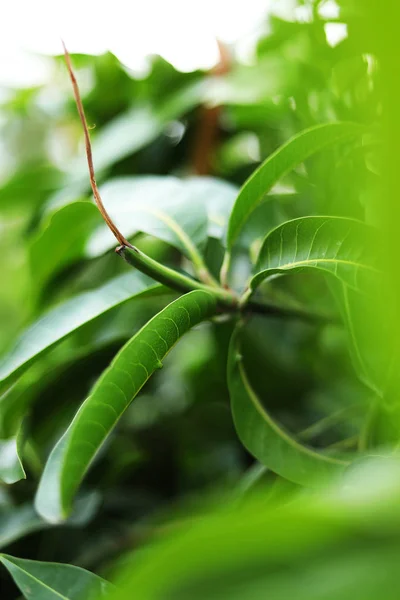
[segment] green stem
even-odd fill
[[[283,318],[292,318],[310,322],[316,324],[325,324],[334,322],[333,317],[308,312],[303,309],[281,307],[271,304],[262,303],[255,300],[250,300],[245,304],[239,307],[239,299],[231,290],[229,291],[220,287],[211,287],[177,271],[159,263],[135,247],[119,246],[116,251],[127,263],[161,283],[174,290],[185,293],[196,289],[206,291],[214,295],[221,307],[230,312],[240,309],[251,314],[260,314]]]
[[[123,258],[127,263],[161,283],[172,289],[185,293],[194,290],[200,290],[207,291],[213,295],[222,306],[231,310],[236,308],[237,304],[237,299],[232,293],[217,287],[211,287],[200,282],[157,262],[135,247],[120,246],[116,248],[117,254]]]
[[[229,273],[231,262],[231,256],[230,252],[226,251],[223,261],[220,273],[220,280],[224,288],[228,288],[228,281]]]

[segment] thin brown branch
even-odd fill
[[[218,142],[219,130],[219,125],[221,113],[221,106],[208,107],[203,105],[200,109],[199,116],[194,144],[192,161],[193,169],[196,175],[208,175],[212,170],[212,162],[214,151]],[[230,71],[232,62],[231,55],[228,47],[217,39],[219,54],[219,61],[213,68],[210,74],[216,76],[222,76],[226,74]]]
[[[72,66],[70,56],[63,40],[62,41],[66,63],[73,88],[74,95],[79,115],[82,125],[84,133],[87,161],[91,186],[96,204],[104,220],[111,231],[120,244],[125,246],[132,247],[113,222],[106,209],[101,198],[96,182],[89,131],[80,94],[78,85]]]

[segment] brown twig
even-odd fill
[[[62,41],[66,63],[70,78],[72,83],[74,95],[79,115],[83,128],[85,140],[86,153],[91,187],[96,204],[104,220],[111,231],[120,244],[126,246],[133,248],[116,226],[109,215],[104,205],[97,186],[94,169],[91,145],[88,127],[81,98],[77,81],[74,74],[69,53],[65,45],[64,41]]]
[[[214,151],[218,140],[219,124],[221,113],[221,106],[207,107],[209,106],[201,106],[200,111],[196,134],[194,142],[192,162],[193,169],[196,175],[209,175],[212,169],[212,160]],[[230,71],[232,62],[231,55],[228,47],[218,40],[219,60],[211,71],[211,75],[218,76],[222,76],[226,74]]]

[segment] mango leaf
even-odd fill
[[[31,503],[27,503],[19,506],[5,509],[0,509],[0,548],[4,548],[16,541],[32,533],[53,527],[52,525],[40,518]],[[81,495],[77,500],[74,512],[62,526],[65,527],[82,527],[92,520],[98,509],[101,501],[100,493],[91,491]]]
[[[117,587],[110,600],[130,600],[135,597],[145,600],[171,598],[178,600],[266,600],[322,600],[351,600],[355,598],[378,600],[390,580],[392,592],[385,593],[385,599],[397,600],[399,538],[397,529],[400,522],[399,501],[399,459],[374,459],[353,466],[336,484],[312,493],[292,493],[289,501],[283,501],[281,496],[273,498],[274,487],[266,486],[235,503],[225,497],[200,514],[190,514],[190,518],[156,537],[144,551],[138,550],[128,559],[116,581]]]
[[[125,236],[130,237],[139,231],[155,236],[174,246],[195,263],[201,262],[201,252],[207,240],[207,214],[203,197],[192,198],[190,184],[173,177],[141,176],[143,177],[125,177],[112,180],[101,187],[100,192],[112,218]],[[109,249],[114,243],[107,229],[103,225],[89,242],[88,251],[89,256],[97,255]],[[187,209],[190,202],[190,210]]]
[[[175,300],[154,317],[123,347],[97,382],[92,391],[75,416],[71,424],[51,453],[42,476],[36,498],[36,508],[40,515],[52,522],[63,520],[69,512],[73,496],[96,454],[126,409],[155,370],[162,367],[162,360],[183,334],[203,320],[216,313],[216,300],[209,292],[193,291]]]
[[[359,125],[350,123],[327,123],[306,130],[295,136],[269,156],[244,184],[241,189],[235,203],[229,220],[227,234],[227,248],[230,252],[242,228],[252,212],[268,193],[274,184],[282,177],[315,153],[331,145],[361,134],[365,132],[365,128]]]
[[[49,563],[16,558],[6,554],[1,554],[0,560],[8,571],[27,600],[78,600],[99,599],[104,598],[114,589],[111,584],[94,574],[81,568],[67,564]]]
[[[379,272],[374,266],[377,258],[373,256],[374,244],[373,230],[361,222],[346,218],[310,216],[287,221],[270,232],[265,239],[260,251],[256,266],[257,274],[252,277],[249,289],[254,290],[266,278],[289,271],[299,271],[310,268],[317,269],[335,276],[351,288],[360,291],[365,291]]]
[[[194,177],[183,180],[169,176],[139,176],[135,177],[123,177],[109,181],[100,188],[101,195],[113,219],[126,237],[130,237],[140,231],[157,237],[177,248],[185,255],[196,263],[198,256],[203,250],[208,237],[221,238],[236,195],[236,187],[221,180],[209,177]],[[114,241],[107,227],[102,225],[91,235],[85,251],[89,257],[98,256],[113,247]]]
[[[21,424],[15,436],[8,439],[0,440],[0,480],[7,484],[12,484],[22,479],[26,479],[26,474],[22,462],[21,456],[23,443],[25,438],[23,425]]]
[[[29,252],[29,259],[33,282],[36,288],[40,291],[51,275],[65,266],[82,257],[85,244],[92,230],[102,222],[101,216],[95,205],[90,202],[75,202],[60,209],[48,217],[41,229],[37,232],[30,245]]]
[[[317,485],[328,478],[344,470],[348,462],[342,459],[325,455],[301,444],[288,434],[269,414],[266,408],[254,392],[248,379],[241,354],[240,332],[242,328],[239,324],[233,335],[230,347],[228,363],[228,384],[231,401],[232,414],[236,430],[241,441],[246,448],[261,463],[279,475],[295,483],[308,486]]]
[[[0,367],[0,388],[4,389],[8,386],[35,360],[44,352],[90,321],[110,310],[134,298],[161,293],[165,289],[143,274],[138,272],[132,272],[115,278],[98,289],[80,294],[51,309],[23,333],[13,348],[4,358]]]

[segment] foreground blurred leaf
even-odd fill
[[[155,284],[151,279],[138,272],[132,272],[113,279],[103,286],[95,290],[83,293],[50,310],[22,334],[12,350],[4,358],[0,367],[0,387],[5,388],[37,358],[44,352],[93,319],[119,305],[138,296],[156,294],[164,289],[159,284]]]
[[[92,392],[80,408],[68,429],[52,451],[45,468],[36,497],[36,509],[45,519],[55,522],[65,519],[69,511],[74,495],[97,452],[123,413],[155,370],[162,367],[162,360],[183,334],[202,321],[216,313],[216,299],[207,292],[193,291],[175,300],[154,317],[122,348],[109,367],[103,374],[94,387]]]
[[[197,600],[206,599],[262,600],[269,598],[276,600],[339,600],[377,600],[385,589],[385,599],[396,600],[398,596],[398,570],[400,513],[399,508],[399,462],[380,459],[355,466],[345,474],[344,480],[318,493],[308,494],[303,492],[286,503],[266,501],[269,487],[235,506],[224,498],[208,514],[192,515],[186,524],[181,518],[178,526],[165,530],[143,551],[134,551],[122,573],[112,600],[129,600],[135,596],[141,600]]]
[[[273,185],[282,177],[315,153],[331,145],[361,134],[365,131],[364,127],[350,123],[329,123],[320,125],[299,133],[278,149],[255,171],[242,187],[237,198],[230,217],[227,232],[227,248],[230,252],[242,228],[252,212],[268,193]]]
[[[307,486],[319,484],[331,476],[340,472],[346,467],[346,461],[334,458],[315,451],[299,443],[292,437],[271,417],[251,386],[246,373],[241,355],[240,329],[239,325],[232,337],[228,363],[228,384],[230,393],[233,418],[239,438],[250,453],[259,461],[274,472],[293,482]]]
[[[249,286],[251,290],[256,289],[263,280],[273,275],[290,271],[299,271],[310,268],[322,270],[333,275],[355,290],[363,290],[365,286],[378,271],[373,267],[374,259],[372,253],[372,229],[360,222],[349,219],[336,217],[302,217],[282,224],[272,231],[265,239],[260,251],[256,266],[257,274],[253,276]]]
[[[6,554],[1,554],[0,560],[9,572],[17,585],[27,600],[56,600],[61,598],[65,600],[95,600],[103,598],[112,591],[113,586],[96,575],[78,567],[70,565],[35,561],[16,558]]]

